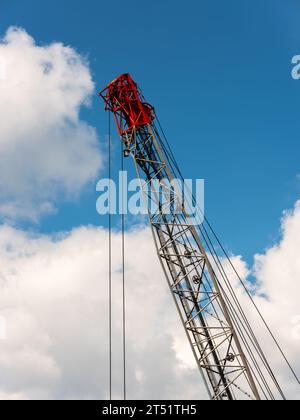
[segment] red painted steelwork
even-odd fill
[[[145,102],[141,92],[138,88],[136,83],[131,78],[130,74],[126,73],[113,80],[99,95],[104,99],[106,105],[106,109],[114,113],[119,133],[121,136],[135,127],[150,124],[155,117],[154,109],[152,106]]]

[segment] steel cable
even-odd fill
[[[111,204],[111,192],[109,188],[109,204],[108,227],[108,231],[109,229],[108,236],[108,263],[109,267],[108,269],[109,273],[108,278],[108,285],[109,315],[108,313],[109,321],[109,395],[110,401],[112,398],[112,227]],[[108,121],[109,136],[108,143],[108,173],[109,181],[111,178],[111,117],[109,112]]]
[[[249,298],[262,321],[275,344],[281,354],[287,365],[289,369],[295,378],[299,385],[300,382],[296,373],[283,350],[275,336],[267,323],[258,307],[241,277],[240,277],[223,245],[205,216],[204,215],[204,220],[207,225],[212,233],[217,242],[229,263],[232,268],[246,293]],[[177,163],[174,155],[165,134],[160,122],[157,117],[158,127],[162,133],[166,146],[162,142],[162,147],[171,166],[175,165],[174,166],[181,180],[184,180],[183,176]],[[192,193],[192,199],[194,203],[195,199]],[[221,263],[222,269],[223,267]]]
[[[125,212],[124,205],[124,183],[122,177],[121,194],[121,219],[122,241],[122,323],[123,345],[123,396],[125,401],[127,396],[126,383],[126,300],[125,277],[125,217],[124,210]],[[124,170],[124,153],[123,144],[121,141],[121,170],[123,176]]]

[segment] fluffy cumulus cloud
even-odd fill
[[[60,234],[54,237],[30,234],[3,226],[0,230],[0,302],[2,325],[6,324],[6,330],[0,342],[0,398],[6,399],[57,398],[84,398],[89,399],[108,398],[108,343],[107,230],[83,227],[66,234]],[[149,229],[141,227],[129,232],[126,241],[128,398],[207,398],[201,381],[155,254]],[[299,373],[300,369],[298,354],[300,339],[300,318],[299,314],[300,270],[298,257],[300,222],[300,202],[294,210],[285,215],[282,224],[282,241],[262,255],[257,255],[252,273],[256,274],[258,281],[255,291],[255,299]],[[122,397],[121,362],[121,257],[118,253],[121,239],[119,233],[114,233],[113,284],[113,379],[114,397]],[[271,342],[267,340],[262,326],[237,282],[236,289],[258,336],[263,344],[275,371],[289,397],[299,398],[299,390]],[[233,261],[245,278],[250,271],[240,257],[235,257]]]
[[[279,242],[268,249],[262,254],[255,255],[253,268],[249,269],[241,257],[234,257],[233,262],[253,296],[255,303],[260,310],[299,378],[300,372],[299,349],[300,345],[300,308],[299,304],[300,288],[300,260],[297,252],[300,246],[300,201],[298,201],[292,210],[284,212],[281,223],[281,238]],[[300,399],[300,388],[278,349],[271,338],[256,311],[246,295],[240,283],[229,267],[226,268],[248,318],[254,330],[285,393],[288,398]]]
[[[0,231],[0,303],[2,323],[6,323],[6,337],[0,341],[0,397],[13,399],[50,398],[78,398],[95,399],[108,397],[108,340],[107,233],[104,229],[80,228],[69,234],[56,237],[32,236],[8,227],[2,227]],[[179,319],[168,291],[155,254],[151,235],[148,229],[141,228],[129,233],[126,240],[127,318],[128,398],[206,398],[197,370],[183,365],[182,354],[188,353],[186,339],[179,323]],[[115,252],[113,264],[113,350],[113,377],[114,397],[121,397],[121,289],[120,256]],[[113,237],[114,249],[120,249],[120,235],[116,233]],[[176,350],[177,343],[181,349]]]
[[[259,305],[279,339],[284,350],[292,361],[299,376],[300,370],[299,350],[300,346],[300,307],[299,303],[300,289],[300,262],[298,251],[300,248],[300,201],[298,201],[293,209],[284,213],[282,221],[282,238],[280,242],[269,249],[262,255],[256,255],[253,272],[257,280],[256,298]],[[300,400],[300,386],[296,387],[294,379],[291,375],[285,377],[279,367],[282,360],[279,354],[275,352],[271,355],[279,373],[279,377],[285,382],[288,394]]]
[[[0,112],[1,116],[0,137],[0,215],[9,219],[24,217],[37,220],[41,215],[55,210],[55,203],[59,198],[70,199],[78,195],[86,183],[94,178],[101,165],[101,161],[95,129],[80,119],[79,113],[82,105],[88,105],[94,86],[88,64],[75,50],[60,43],[41,46],[37,45],[32,37],[23,29],[12,27],[0,41]]]

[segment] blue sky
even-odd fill
[[[133,0],[108,2],[91,0],[39,1],[35,0],[17,1],[0,0],[1,13],[0,32],[2,36],[10,25],[22,26],[41,45],[57,41],[71,46],[88,58],[94,79],[99,90],[120,73],[130,72],[140,85],[148,101],[154,105],[186,178],[204,178],[206,182],[206,214],[220,235],[227,248],[250,259],[254,253],[261,251],[278,239],[280,219],[283,210],[291,207],[299,197],[300,185],[296,175],[300,172],[299,156],[300,148],[298,139],[300,130],[299,110],[300,100],[300,82],[291,78],[291,58],[300,52],[299,2],[295,0],[264,0],[193,1],[183,2],[169,0],[146,2]],[[39,226],[30,227],[43,232],[66,230],[82,224],[106,224],[95,212],[96,195],[94,182],[90,184],[77,203],[59,204],[57,215],[44,217]],[[107,116],[100,101],[95,95],[92,107],[82,111],[82,117],[96,127],[103,144],[107,133]],[[119,167],[116,158],[115,171]]]

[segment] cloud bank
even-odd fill
[[[95,399],[108,398],[108,347],[107,230],[83,227],[58,238],[43,236],[31,237],[23,232],[3,226],[0,230],[0,300],[1,316],[7,321],[7,339],[0,341],[0,394],[6,398]],[[140,228],[127,235],[127,265],[126,269],[127,287],[127,309],[128,398],[206,398],[197,370],[183,366],[175,347],[178,342],[183,350],[187,345],[184,333],[180,327],[179,320],[156,257],[149,229]],[[114,302],[113,325],[113,355],[114,373],[113,378],[114,398],[121,397],[121,295],[120,255],[115,254],[113,264],[113,284]],[[121,236],[116,233],[113,238],[114,249],[120,249]]]
[[[0,341],[0,394],[6,398],[26,398],[71,399],[75,398],[96,399],[108,397],[108,347],[107,230],[83,227],[66,234],[55,236],[33,235],[4,226],[0,230],[0,314],[7,322],[7,339]],[[188,398],[205,399],[206,394],[157,259],[149,229],[140,227],[127,234],[126,243],[128,394],[129,398]],[[300,201],[292,211],[285,214],[282,223],[282,240],[262,255],[257,255],[253,271],[259,281],[255,291],[255,299],[298,372],[300,368],[298,353],[300,338],[299,295],[300,291],[300,267],[296,252],[299,247]],[[113,315],[113,361],[114,369],[113,380],[114,398],[122,397],[121,358],[121,257],[116,250],[120,250],[121,236],[116,232],[113,236],[114,250],[113,275],[114,310]],[[237,282],[236,288],[245,309],[280,381],[289,398],[300,399],[299,390],[271,341],[267,339],[262,326]],[[235,257],[235,263],[246,277],[250,271],[240,257]]]
[[[60,43],[41,46],[37,45],[32,37],[23,29],[11,27],[0,42],[0,65],[1,69],[0,86],[0,112],[1,116],[0,135],[0,215],[10,220],[18,218],[28,218],[37,221],[41,215],[54,211],[57,200],[71,199],[77,196],[87,183],[94,179],[101,165],[101,158],[95,129],[79,118],[81,106],[88,105],[93,92],[94,86],[88,64],[75,50]]]

